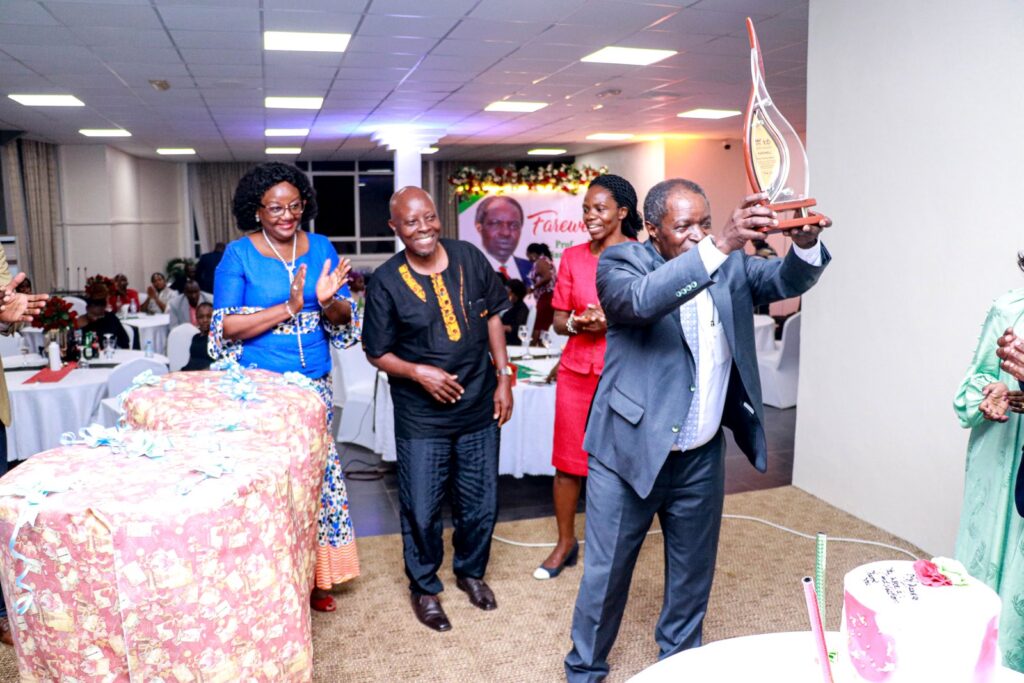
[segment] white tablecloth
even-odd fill
[[[99,403],[107,394],[107,379],[111,372],[111,368],[74,369],[59,382],[24,384],[37,370],[5,371],[11,405],[12,423],[7,429],[8,460],[24,460],[39,452],[58,446],[61,434],[65,432],[76,432],[83,427],[87,426]]]
[[[40,369],[48,365],[48,360],[35,352],[27,355],[5,356],[1,360],[5,371],[21,369]],[[90,367],[106,367],[111,368],[121,363],[144,357],[144,351],[135,350],[117,349],[114,353],[113,358],[109,360],[103,357],[90,361]],[[154,353],[153,359],[166,365],[170,362],[166,356]]]
[[[131,326],[136,329],[140,349],[145,349],[146,340],[152,340],[155,353],[166,354],[166,346],[170,320],[169,314],[162,313],[153,315],[144,314],[133,318],[122,319],[122,324]]]
[[[37,352],[40,347],[45,346],[44,339],[44,333],[42,328],[30,327],[23,327],[18,330],[24,340],[30,352]]]
[[[554,475],[555,470],[551,463],[555,401],[555,385],[534,383],[518,380],[513,390],[513,413],[511,419],[501,430],[501,444],[499,458],[499,474],[510,474],[518,478],[524,475]],[[375,450],[386,461],[394,461],[396,457],[395,449],[393,409],[387,377],[384,373],[379,373],[374,411],[375,418],[374,431]],[[539,359],[520,363],[539,370],[545,374],[555,365],[555,359]]]
[[[766,634],[734,638],[711,643],[702,647],[685,651],[657,663],[630,679],[630,683],[677,683],[681,681],[748,681],[760,683],[822,683],[822,676],[814,656],[812,634],[808,631]],[[1024,681],[1024,675],[1002,667],[994,678],[997,683],[1019,683]],[[835,649],[840,642],[840,633],[828,632],[827,638],[830,648]]]
[[[765,315],[753,315],[754,326],[755,344],[757,350],[771,350],[775,348],[775,339],[774,335],[775,329],[775,321],[771,316]]]

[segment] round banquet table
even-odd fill
[[[8,461],[28,459],[35,454],[58,446],[63,432],[75,432],[88,425],[101,400],[107,395],[107,380],[111,372],[110,367],[73,370],[58,382],[23,384],[39,370],[26,370],[4,371],[10,398],[12,423],[7,429]]]
[[[499,458],[499,474],[510,474],[518,478],[524,475],[554,475],[555,471],[551,463],[555,401],[555,384],[542,381],[557,361],[554,357],[528,361],[514,361],[540,373],[535,382],[518,379],[513,389],[513,412],[510,421],[502,428]],[[394,434],[393,404],[391,400],[387,375],[378,373],[374,411],[374,451],[382,455],[382,460],[394,462],[396,458]]]
[[[775,348],[775,339],[774,335],[776,322],[772,317],[767,315],[753,315],[755,343],[757,350],[771,350]]]
[[[170,316],[166,313],[152,315],[146,314],[121,319],[122,324],[131,326],[137,330],[138,349],[145,349],[146,340],[152,340],[154,352],[160,354],[166,354],[166,346],[169,330]]]
[[[822,675],[814,656],[814,648],[810,631],[765,634],[739,637],[718,641],[674,655],[651,666],[630,679],[630,683],[676,683],[680,681],[756,681],[760,683],[822,683]],[[996,683],[1024,683],[1024,675],[1001,667],[995,677]],[[828,632],[826,639],[833,650],[840,641],[839,632]]]
[[[2,360],[4,371],[23,369],[40,369],[48,365],[47,359],[36,353],[4,356]],[[139,358],[145,357],[144,351],[137,350],[117,349],[110,360],[103,357],[89,361],[89,368],[95,368],[104,367],[111,368],[122,363]],[[168,358],[160,354],[154,354],[152,359],[165,365],[169,364]]]

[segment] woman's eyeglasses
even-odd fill
[[[283,215],[286,210],[293,215],[301,215],[304,210],[304,202],[300,200],[290,204],[286,207],[278,205],[265,206],[267,205],[259,205],[266,210],[271,217],[277,218]]]

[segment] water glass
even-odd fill
[[[528,340],[530,335],[530,331],[527,325],[521,325],[518,329],[517,335],[521,342],[523,347],[523,352],[522,359],[527,360],[532,358],[529,349]]]

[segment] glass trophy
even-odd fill
[[[807,156],[803,145],[794,129],[773,103],[765,84],[763,61],[753,22],[748,17],[746,22],[751,48],[750,56],[752,85],[744,122],[744,154],[748,179],[755,192],[767,193],[769,207],[777,212],[795,211],[792,218],[780,218],[778,227],[765,232],[781,232],[805,225],[817,223],[823,218],[822,214],[808,210],[817,203],[809,194],[809,176]]]

